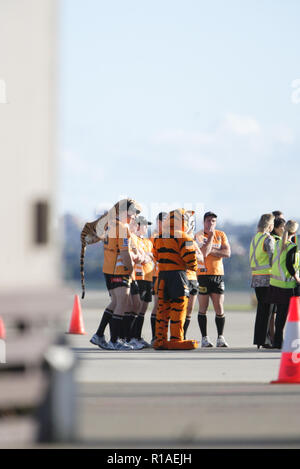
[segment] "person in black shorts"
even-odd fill
[[[140,216],[136,218],[135,222],[137,226],[136,234],[138,238],[138,245],[143,254],[143,258],[136,272],[136,285],[135,289],[139,295],[140,301],[140,308],[137,315],[134,320],[131,335],[131,339],[129,343],[133,345],[141,345],[144,347],[150,347],[149,343],[145,341],[142,335],[142,331],[146,310],[147,312],[148,305],[152,300],[152,282],[153,266],[152,243],[147,237],[148,226],[153,224],[144,217]]]
[[[209,295],[214,294],[223,295],[225,292],[225,287],[223,275],[203,275],[198,277],[199,289],[199,293],[202,294]]]
[[[199,285],[199,293],[198,297],[199,305],[198,322],[202,337],[201,347],[211,347],[213,346],[207,334],[207,319],[206,315],[210,298],[212,302],[215,312],[215,320],[217,331],[217,336],[216,347],[228,347],[223,334],[225,322],[224,303],[224,293],[225,289],[223,275],[224,277],[224,271],[222,259],[230,257],[231,253],[230,246],[227,237],[224,232],[216,229],[217,215],[212,212],[206,212],[204,216],[204,229],[198,232],[195,236],[204,258],[204,262],[198,262],[197,276]]]

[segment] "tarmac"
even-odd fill
[[[258,349],[252,344],[255,316],[255,311],[226,311],[225,337],[229,345],[228,349],[198,349],[191,351],[156,351],[152,349],[125,352],[117,351],[105,351],[88,342],[96,330],[103,311],[109,299],[105,292],[89,294],[89,300],[82,300],[82,313],[86,335],[68,335],[69,347],[73,350],[77,360],[75,375],[77,398],[77,447],[94,448],[290,448],[300,448],[300,385],[269,384],[278,377],[281,354],[279,350]],[[197,320],[197,308],[195,307],[187,338],[201,340]],[[208,313],[208,333],[213,342],[217,339],[213,311]],[[146,340],[151,341],[150,310],[146,314],[143,335]],[[66,331],[70,317],[71,310],[65,315]]]

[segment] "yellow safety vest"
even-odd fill
[[[251,270],[253,275],[271,275],[271,268],[268,253],[264,249],[264,241],[269,235],[265,233],[258,232],[254,237],[251,242],[250,247],[249,257]]]
[[[282,240],[281,240],[276,243],[275,250],[273,255],[270,285],[278,287],[288,289],[297,287],[297,283],[293,276],[291,276],[286,266],[286,260],[288,252],[297,245],[289,241],[286,248],[281,254]],[[299,251],[297,251],[295,258],[295,262],[293,266],[296,273],[299,269]]]

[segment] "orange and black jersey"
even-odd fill
[[[127,224],[122,223],[117,220],[117,222],[111,224],[108,228],[104,241],[104,252],[103,273],[107,274],[116,275],[128,275],[128,269],[123,263],[120,253],[121,251],[130,252],[130,232]]]
[[[159,264],[159,272],[165,271],[184,270],[197,271],[197,261],[193,238],[192,238],[185,233],[181,231],[174,233],[174,237],[164,238],[161,236],[154,238],[153,247],[153,254],[155,259]]]

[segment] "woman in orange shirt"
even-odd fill
[[[108,225],[104,242],[104,255],[103,272],[105,277],[106,283],[111,299],[111,304],[115,305],[112,314],[105,316],[105,312],[96,334],[92,337],[91,342],[99,347],[114,350],[132,350],[132,347],[120,340],[121,332],[121,326],[125,311],[127,310],[130,290],[130,277],[133,271],[133,263],[130,250],[130,233],[128,224],[140,211],[140,206],[137,204],[131,204],[127,199],[120,203],[119,211],[108,221]],[[110,322],[110,330],[111,336],[110,341],[106,343],[104,335],[104,327]]]

